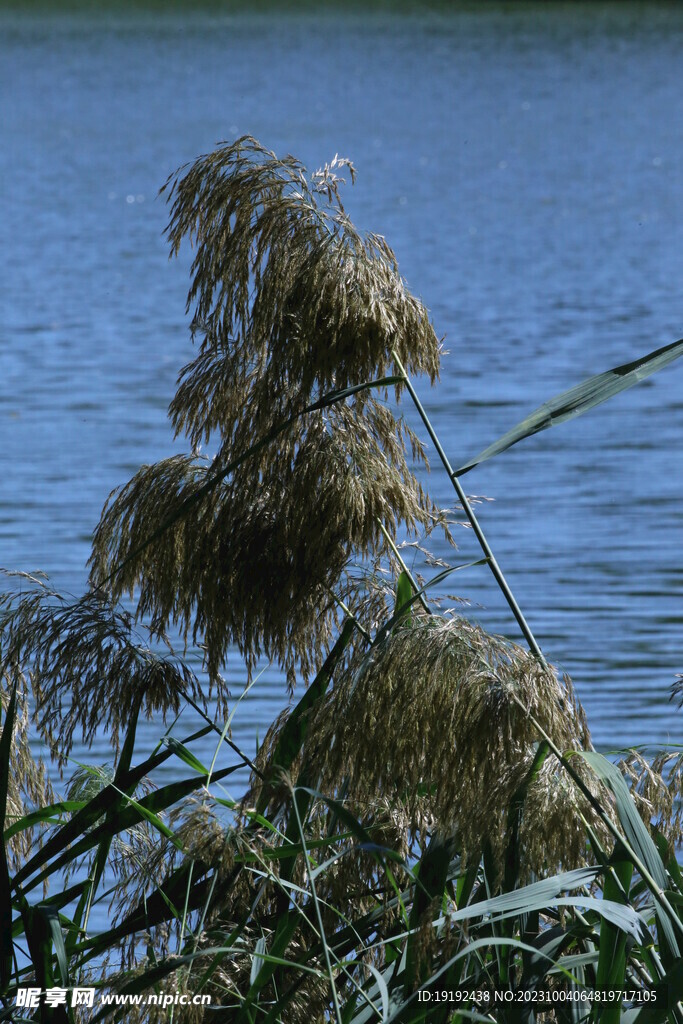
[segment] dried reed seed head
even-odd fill
[[[371,807],[380,792],[404,806],[412,834],[431,826],[458,831],[465,856],[478,858],[485,840],[501,854],[511,799],[527,777],[540,736],[530,716],[534,718],[562,751],[586,747],[589,743],[585,722],[567,680],[563,684],[526,652],[461,619],[416,619],[411,627],[398,628],[371,651],[359,671],[339,677],[327,698],[312,712],[304,758],[320,767],[320,784],[324,792],[350,791],[359,807]],[[552,853],[564,867],[583,857],[585,833],[573,787],[564,785],[561,766],[547,767],[533,783],[526,818],[529,830],[545,835],[544,814],[562,822],[563,845]],[[531,844],[528,870],[535,870],[546,855]]]
[[[205,798],[194,797],[189,799],[172,813],[171,820],[175,828],[175,836],[181,843],[186,858],[200,863],[205,871],[210,870],[216,873],[221,882],[233,871],[236,854],[240,846],[240,839],[234,830],[221,821],[214,808]]]
[[[448,527],[409,469],[406,447],[411,441],[385,408],[371,400],[360,417],[352,405],[308,415],[304,431],[294,445],[289,438],[257,468],[247,463],[231,476],[219,481],[220,461],[180,455],[143,469],[108,502],[94,535],[91,580],[95,586],[105,582],[115,566],[124,566],[107,585],[115,599],[139,586],[138,612],[162,628],[178,624],[186,637],[204,645],[210,678],[220,686],[220,670],[231,644],[236,644],[250,671],[262,654],[283,666],[292,685],[297,668],[305,680],[319,667],[339,621],[332,591],[354,603],[355,587],[345,582],[350,558],[377,559],[388,553],[382,525],[393,535],[401,522],[414,532],[439,522]],[[157,543],[146,543],[154,534],[161,535]]]
[[[20,665],[29,674],[35,702],[35,719],[55,758],[62,768],[67,761],[76,734],[81,733],[83,741],[90,747],[97,730],[104,728],[110,735],[117,751],[121,737],[139,712],[149,718],[156,714],[178,713],[186,694],[202,704],[205,699],[198,680],[186,664],[149,648],[133,632],[131,618],[126,612],[115,610],[100,594],[92,593],[74,603],[69,603],[54,591],[41,587],[21,595],[4,594],[0,616],[0,636],[2,643],[0,670],[8,679],[17,679]],[[163,636],[163,631],[157,628],[157,636]]]
[[[202,979],[202,991],[212,995],[212,1007],[204,1008],[202,1020],[228,1024],[238,1018],[240,1008],[251,986],[251,973],[258,939],[265,938],[269,950],[272,939],[272,927],[259,932],[247,928],[240,937],[241,950],[233,949],[230,955],[217,958],[215,953],[202,954],[202,949],[221,943],[219,938],[203,935],[195,952],[189,978],[185,979],[186,990],[192,991],[192,982]],[[322,964],[313,964],[318,970],[317,974],[298,971],[294,968],[282,968],[281,973],[287,993],[287,999],[282,1012],[276,1019],[287,1024],[326,1024],[330,1019],[330,986]],[[274,1006],[282,992],[271,981],[265,984],[259,993],[259,1006]],[[298,934],[287,945],[286,954],[294,964],[305,956],[307,949]],[[335,982],[342,1000],[350,986],[341,975]],[[144,1018],[145,1024],[157,1024],[156,1020]],[[289,991],[291,984],[296,986],[294,993]],[[194,1024],[194,1020],[190,1018],[187,1024]]]
[[[161,834],[154,825],[144,822],[117,836],[113,847],[112,866],[116,880],[112,890],[110,909],[112,919],[115,923],[121,921],[139,908],[152,892],[165,886],[169,878],[184,864],[192,863],[192,877],[195,881],[208,874],[215,874],[220,889],[234,868],[236,856],[242,846],[240,836],[223,821],[206,795],[189,797],[174,805],[167,817],[167,824],[174,838]],[[208,912],[208,920],[217,913],[218,897]],[[242,910],[248,912],[248,899],[244,898]],[[236,898],[230,885],[231,898]]]
[[[584,820],[588,822],[604,849],[610,849],[613,844],[611,833],[593,810],[589,802],[575,783],[550,754],[529,788],[525,798],[524,809],[518,835],[518,848],[520,859],[520,872],[522,876],[551,874],[556,868],[578,866],[587,862],[590,857]],[[603,808],[611,813],[614,801],[604,787],[599,784],[582,757],[571,757],[571,766]]]
[[[313,395],[389,374],[393,366],[392,348],[411,372],[426,372],[433,381],[439,370],[439,344],[424,306],[407,291],[390,248],[380,236],[361,236],[345,214],[339,196],[339,180],[328,167],[308,181],[304,167],[291,157],[279,159],[248,136],[198,159],[187,172],[183,167],[163,186],[172,205],[167,233],[175,254],[185,236],[196,248],[187,308],[193,310],[193,325],[202,336],[199,357],[185,368],[170,412],[177,430],[186,432],[195,445],[216,430],[228,440],[245,416],[257,434],[276,417],[308,403]],[[250,396],[248,411],[234,400],[239,393]]]
[[[141,470],[106,506],[94,537],[91,581],[117,597],[140,586],[138,612],[163,630],[171,623],[204,647],[211,682],[220,684],[220,668],[231,644],[236,644],[251,671],[261,654],[282,665],[291,689],[298,671],[306,681],[321,663],[339,621],[334,600],[352,595],[343,583],[350,558],[375,560],[387,551],[382,525],[393,535],[402,522],[409,530],[426,529],[442,518],[414,476],[407,455],[424,458],[422,447],[406,425],[366,391],[315,414],[298,415],[315,395],[389,373],[393,364],[392,347],[410,370],[438,374],[439,347],[424,307],[406,291],[392,252],[381,238],[360,236],[342,210],[337,169],[349,163],[337,158],[309,183],[300,164],[290,157],[280,160],[249,137],[211,153],[166,183],[172,208],[168,234],[175,252],[186,235],[196,246],[188,304],[202,338],[197,359],[182,371],[171,413],[177,430],[186,432],[195,448],[217,430],[221,443],[212,465],[195,458],[175,458]],[[279,428],[274,441],[235,466],[234,460]]]

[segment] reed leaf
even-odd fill
[[[54,987],[55,980],[53,953],[53,945],[56,939],[58,945],[57,962],[68,978],[68,970],[59,920],[54,909],[43,904],[30,905],[24,898],[20,898],[19,904],[24,925],[24,931],[38,988],[44,990]],[[73,1011],[69,1014],[66,1007],[59,1005],[52,1010],[51,1016],[52,1024],[73,1024]],[[48,1011],[43,1007],[41,1013],[41,1020],[46,1020]],[[67,983],[66,978],[62,977],[62,987]]]
[[[403,624],[407,626],[411,626],[411,620],[409,612],[410,607],[413,596],[413,590],[409,576],[404,570],[398,577],[396,588],[396,598],[393,617],[395,621],[400,621],[403,617]]]
[[[66,800],[54,803],[26,814],[22,817],[14,821],[12,825],[5,829],[4,835],[6,840],[19,832],[29,829],[38,824],[62,824],[64,819],[60,816],[80,810],[84,805],[84,801],[78,800]]]
[[[625,835],[624,846],[636,865],[641,864],[648,874],[648,880],[655,903],[662,950],[669,964],[674,962],[681,956],[679,943],[683,934],[683,925],[666,898],[665,892],[669,885],[667,873],[654,841],[638,812],[637,808],[626,783],[617,768],[602,755],[594,751],[580,751],[581,757],[586,760],[604,784],[608,786],[614,795],[617,813]]]
[[[424,962],[425,951],[422,931],[423,927],[430,927],[435,907],[443,895],[446,884],[450,876],[451,863],[454,857],[456,844],[453,837],[443,837],[437,833],[432,837],[426,850],[419,863],[415,896],[413,902],[409,923],[410,934],[406,944],[404,968],[408,987],[413,988],[417,980],[423,976],[426,966]]]
[[[520,441],[541,431],[568,421],[579,416],[650,376],[683,355],[683,339],[658,349],[640,358],[589,378],[546,402],[500,438],[455,471],[455,476],[462,476],[476,466],[501,453]]]
[[[660,858],[655,844],[643,822],[623,776],[609,760],[595,751],[582,751],[581,756],[591,767],[596,774],[610,789],[616,801],[616,811],[624,829],[627,841],[645,866],[659,889],[664,891],[669,885],[667,870]]]
[[[10,760],[15,722],[17,697],[14,687],[7,707],[0,740],[0,836],[2,840],[0,844],[0,990],[4,995],[11,981],[13,952],[12,931],[12,920],[13,912],[10,875],[4,836],[10,774]]]
[[[596,989],[622,989],[626,987],[626,949],[627,935],[608,921],[603,921],[600,930],[600,947],[596,973]],[[633,864],[618,843],[610,861],[611,871],[606,872],[603,888],[604,899],[627,905],[633,870]],[[601,1007],[596,1004],[593,1013],[593,1020],[606,1024],[619,1024],[622,1009],[618,1004]]]
[[[40,850],[15,874],[13,881],[14,888],[24,884],[37,869],[62,852],[68,849],[75,841],[83,837],[100,818],[105,817],[112,808],[120,804],[121,799],[120,788],[111,784],[106,786],[77,811],[75,815],[47,840]],[[130,791],[154,768],[171,756],[171,751],[153,755],[144,762],[130,769],[119,778],[119,787]],[[60,861],[51,866],[52,871],[62,866]],[[115,823],[110,816],[108,828],[115,828]]]

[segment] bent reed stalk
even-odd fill
[[[470,503],[448,458],[406,371],[396,351],[392,350],[393,357],[405,382],[406,388],[416,408],[453,487],[460,503],[471,525],[493,575],[511,610],[531,650],[544,668],[548,668],[546,660],[501,570]]]

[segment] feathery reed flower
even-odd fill
[[[349,163],[338,159],[308,180],[303,166],[291,156],[280,159],[247,135],[230,145],[225,145],[171,176],[164,187],[172,207],[167,233],[175,254],[186,236],[196,247],[187,308],[193,312],[193,330],[202,337],[197,360],[184,368],[171,412],[176,430],[186,432],[194,444],[218,430],[223,440],[253,439],[321,393],[385,376],[393,368],[392,347],[410,371],[438,377],[440,347],[424,306],[407,291],[392,251],[381,236],[361,236],[343,210],[335,168]]]
[[[199,457],[177,456],[141,470],[107,505],[95,534],[91,561],[93,582],[105,579],[112,564],[124,566],[109,585],[115,597],[139,584],[138,613],[163,626],[179,623],[185,634],[204,646],[211,679],[220,683],[220,668],[232,643],[237,646],[251,672],[260,654],[281,662],[293,687],[297,663],[305,679],[319,664],[337,623],[337,611],[330,593],[336,589],[352,600],[353,584],[343,578],[350,557],[376,557],[386,550],[383,528],[394,534],[400,522],[428,528],[439,516],[408,467],[401,440],[391,436],[380,441],[386,411],[377,406],[358,423],[345,407],[312,416],[307,432],[290,459],[280,451],[251,487],[226,479],[195,502],[217,465]],[[144,541],[178,511],[177,516],[158,543],[144,547]]]
[[[201,337],[197,358],[182,371],[170,412],[177,432],[185,431],[196,453],[201,441],[219,441],[214,461],[182,455],[143,469],[123,488],[109,498],[94,536],[90,581],[116,598],[139,587],[138,611],[162,630],[172,623],[204,648],[211,681],[220,684],[220,668],[232,643],[238,647],[250,672],[262,653],[284,667],[291,690],[298,670],[305,681],[320,665],[338,622],[335,598],[350,598],[354,586],[344,584],[349,558],[378,560],[389,551],[383,527],[393,535],[401,524],[414,533],[444,520],[411,472],[410,455],[426,462],[421,445],[406,424],[366,389],[303,416],[302,411],[325,394],[385,377],[392,369],[394,348],[410,369],[437,377],[440,349],[425,307],[410,295],[398,273],[395,257],[382,238],[360,236],[343,210],[335,168],[349,162],[337,160],[307,181],[303,167],[289,156],[281,161],[247,136],[206,156],[166,183],[172,210],[168,234],[175,253],[186,235],[196,247],[188,306],[193,308],[193,331]],[[277,439],[241,461],[239,457],[276,431]]]
[[[106,729],[117,751],[120,739],[139,711],[149,718],[155,713],[178,712],[185,693],[201,703],[205,700],[197,678],[186,664],[169,655],[164,656],[135,640],[130,614],[115,609],[99,593],[91,593],[71,604],[40,582],[31,592],[0,594],[0,674],[11,683],[23,683],[25,670],[29,675],[35,702],[35,719],[57,762],[63,767],[68,759],[76,733],[80,730],[84,742],[90,747],[97,729]]]
[[[514,796],[528,777],[540,738],[532,716],[562,751],[589,748],[590,741],[585,719],[568,679],[561,682],[553,671],[544,669],[532,655],[460,618],[415,617],[412,625],[396,628],[373,647],[359,668],[342,674],[326,698],[312,709],[302,760],[316,767],[323,792],[352,792],[356,806],[370,808],[379,795],[390,797],[405,813],[411,834],[434,828],[457,833],[465,859],[479,857],[486,842],[500,858],[506,838],[507,818]],[[585,857],[585,829],[581,814],[591,817],[590,808],[556,762],[548,760],[530,784],[523,815],[523,871],[579,864]],[[270,735],[259,764],[265,768],[278,736]]]

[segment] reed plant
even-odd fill
[[[197,354],[181,371],[169,417],[190,451],[147,467],[109,497],[92,539],[90,590],[79,600],[65,599],[42,578],[8,575],[0,606],[0,670],[3,677],[0,800],[5,842],[0,868],[0,1021],[218,1021],[257,1024],[484,1021],[525,1022],[683,1021],[683,880],[676,854],[682,838],[681,753],[628,753],[618,764],[596,752],[571,681],[548,664],[493,554],[459,477],[526,436],[578,415],[672,361],[683,352],[680,341],[578,385],[547,403],[476,458],[453,470],[411,377],[438,378],[441,349],[426,308],[408,290],[385,239],[359,233],[343,209],[340,176],[355,169],[339,157],[310,177],[297,159],[281,159],[247,136],[182,169],[166,183],[172,253],[187,239],[195,248],[188,302]],[[406,543],[425,551],[435,528],[452,544],[453,516],[468,520],[483,551],[473,566],[489,567],[510,608],[526,646],[490,634],[435,599],[435,588],[463,566],[426,556],[422,574],[411,574],[404,558]],[[230,696],[222,674],[227,658],[241,657],[249,687],[263,658],[280,666],[292,699],[251,760],[232,740]],[[101,733],[112,739],[113,765],[78,765],[58,800],[32,752],[30,738],[42,736],[62,771],[70,767],[77,738],[89,748]],[[415,471],[427,450],[400,413],[407,395],[454,489],[455,512],[436,507]],[[165,723],[156,750],[136,756],[137,724],[145,718]],[[123,1001],[162,992],[211,997],[211,1005]],[[18,1006],[28,987],[65,994],[63,1000]],[[248,793],[237,802],[225,786],[239,771],[250,774]],[[83,985],[99,993],[93,1008],[70,999]],[[203,651],[203,673],[192,671],[186,645]],[[194,731],[180,732],[187,708],[200,720]],[[202,761],[211,735],[216,739],[212,763]]]

